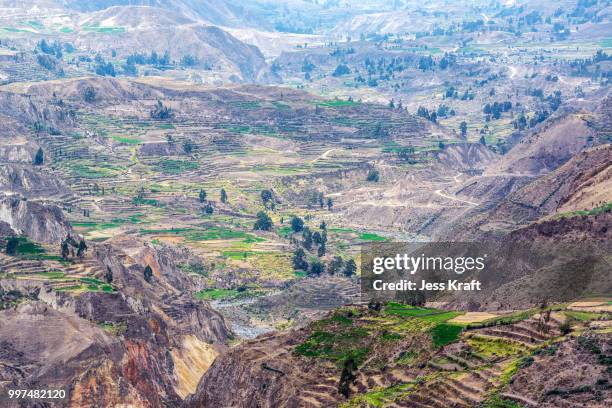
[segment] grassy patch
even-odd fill
[[[37,276],[40,276],[49,279],[59,279],[64,278],[66,274],[64,272],[58,271],[52,271],[50,272],[46,272],[38,273]]]
[[[43,254],[47,251],[35,242],[31,241],[26,237],[17,237],[17,245],[15,251],[15,255],[27,257],[35,257]]]
[[[285,110],[290,109],[290,106],[281,102],[277,101],[273,101],[272,104],[279,110]]]
[[[80,28],[86,32],[93,32],[107,34],[113,34],[124,33],[126,28],[122,27],[116,27],[112,26],[108,27],[100,27],[99,24],[95,24],[91,25],[84,25]]]
[[[505,357],[519,354],[525,351],[525,347],[516,342],[506,341],[496,338],[489,338],[478,336],[473,336],[467,339],[468,344],[479,354],[488,357]]]
[[[115,135],[110,136],[114,141],[125,144],[134,145],[140,144],[142,142],[138,139],[124,136]]]
[[[431,331],[432,339],[435,347],[441,347],[447,344],[457,341],[464,327],[458,325],[442,323],[435,326]]]
[[[364,241],[369,241],[380,242],[385,241],[388,239],[385,237],[381,236],[374,233],[361,233],[359,237],[359,239],[363,240]]]
[[[98,326],[115,336],[120,336],[124,334],[127,330],[127,323],[125,322],[114,323],[110,323],[106,322],[108,323],[102,323]]]
[[[504,399],[498,395],[494,395],[488,399],[483,403],[482,408],[521,408],[522,406],[515,402],[510,400]]]
[[[579,321],[587,321],[598,320],[605,317],[609,317],[609,314],[603,313],[590,312],[578,311],[572,311],[568,310],[563,313],[569,317]]]
[[[336,100],[331,100],[327,101],[317,102],[316,105],[323,107],[341,107],[352,106],[357,104],[359,103],[351,100],[346,100],[334,99]]]
[[[368,331],[362,328],[351,328],[340,332],[316,331],[310,335],[308,339],[303,343],[295,348],[295,353],[299,355],[310,357],[317,357],[332,360],[340,364],[350,358],[354,359],[357,365],[361,364],[369,351],[367,347],[359,347],[358,345],[361,339],[365,338],[369,335]]]
[[[70,171],[74,176],[87,179],[109,178],[118,176],[120,172],[123,168],[100,162],[95,164],[93,163],[82,161],[84,162],[70,163],[68,165]]]
[[[232,299],[237,297],[241,293],[245,293],[234,289],[219,289],[216,288],[212,289],[205,289],[195,294],[195,297],[200,300],[208,300],[206,301],[215,300]]]
[[[179,174],[189,170],[194,170],[198,168],[198,163],[196,162],[182,160],[168,159],[163,158],[158,161],[153,167],[157,171],[162,172],[168,174]]]
[[[418,317],[431,315],[436,314],[444,312],[437,309],[420,307],[407,305],[399,303],[391,302],[384,309],[385,314],[398,316],[405,317]]]
[[[374,390],[368,392],[354,397],[349,401],[341,405],[342,408],[346,408],[361,407],[365,406],[370,407],[382,407],[391,402],[407,394],[414,389],[417,383],[407,383],[405,384],[399,384],[388,387],[375,388]]]
[[[612,212],[612,203],[607,203],[589,210],[581,210],[570,212],[558,214],[555,218],[569,218],[579,216],[587,216],[600,215],[600,214]]]

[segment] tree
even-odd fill
[[[312,238],[312,234],[309,228],[305,227],[302,234],[303,236],[304,242],[303,240],[303,245],[307,250],[311,250],[313,241]]]
[[[330,275],[335,275],[341,272],[341,271],[344,266],[344,260],[339,256],[334,256],[332,260],[329,264],[328,267],[328,271]]]
[[[296,217],[294,216],[291,220],[291,227],[293,231],[297,233],[302,231],[304,226],[304,222],[300,217]]]
[[[180,65],[184,67],[190,67],[194,66],[198,64],[198,60],[197,57],[188,54],[184,56],[183,56],[180,61]]]
[[[322,257],[325,256],[326,252],[326,246],[324,242],[323,242],[319,245],[318,249],[317,254],[318,257]]]
[[[327,226],[328,225],[324,222],[326,221],[322,221],[320,224],[319,228],[322,230],[326,230]]]
[[[113,274],[111,268],[107,266],[107,269],[105,273],[105,279],[108,284],[112,283],[113,279]]]
[[[212,204],[208,203],[205,208],[204,211],[207,215],[209,215],[213,214],[214,210],[214,206],[213,208]]]
[[[79,243],[77,251],[77,256],[81,259],[84,255],[88,248],[84,240],[81,240]]]
[[[262,211],[261,211],[257,213],[257,219],[254,225],[254,230],[270,231],[272,228],[273,224],[271,219],[266,212]]]
[[[221,188],[220,195],[220,200],[222,203],[226,203],[228,198],[227,194],[224,188]]]
[[[460,128],[461,136],[462,138],[466,138],[467,134],[467,123],[464,121],[463,120],[460,124]]]
[[[145,281],[146,281],[150,283],[153,273],[152,269],[150,265],[147,265],[144,269],[143,273]]]
[[[481,136],[479,141],[481,145],[482,144],[484,146],[486,146],[486,140],[484,136],[485,135]]]
[[[84,89],[83,96],[84,101],[88,103],[92,103],[95,102],[96,98],[96,92],[94,87],[90,86],[89,86]]]
[[[315,260],[311,262],[309,273],[308,272],[309,276],[320,276],[321,274],[324,270],[324,263],[318,260]]]
[[[19,243],[19,239],[15,237],[9,237],[6,243],[6,254],[9,255],[14,255],[16,254]]]
[[[357,270],[355,261],[352,259],[350,259],[346,262],[345,267],[343,273],[346,277],[351,277],[355,275],[356,271]]]
[[[378,182],[379,180],[379,171],[375,169],[371,169],[368,173],[366,179],[367,181],[372,182]]]
[[[339,64],[341,65],[338,65],[332,74],[332,76],[337,77],[350,74],[351,72],[347,65],[343,64]]]
[[[205,190],[201,189],[199,192],[199,200],[202,204],[203,203],[206,201],[207,192],[206,194]]]
[[[331,209],[333,205],[333,201],[332,199],[328,197],[327,199],[327,203],[328,211],[331,211]]]
[[[354,373],[357,368],[357,364],[353,356],[351,354],[343,363],[343,367],[340,378],[338,388],[338,392],[347,398],[350,396],[350,386],[356,377]]]
[[[192,141],[190,140],[185,140],[183,143],[183,149],[185,153],[190,154],[193,150],[194,146]]]
[[[316,231],[312,234],[312,238],[314,242],[318,245],[319,245],[323,242],[321,234],[317,231]]]
[[[174,115],[171,108],[164,105],[161,100],[158,100],[156,105],[154,107],[150,112],[150,117],[153,119],[163,120],[166,119],[171,119]]]
[[[37,61],[39,65],[50,71],[53,71],[57,67],[58,61],[53,57],[49,55],[38,55],[37,57]]]
[[[301,248],[297,248],[294,252],[292,261],[294,270],[304,270],[304,271],[308,269],[308,264],[305,259],[305,253],[303,249]]]
[[[262,190],[260,195],[263,204],[266,208],[268,207],[268,203],[273,201],[273,195],[272,191],[268,190]]]
[[[138,70],[134,62],[128,59],[128,60],[123,66],[123,71],[125,75],[130,76],[137,76],[138,72]]]
[[[65,239],[61,244],[61,255],[64,260],[65,260],[68,258],[69,254],[69,248],[68,243]]]
[[[42,165],[44,161],[44,153],[41,147],[40,149],[40,146],[35,156],[33,164],[36,165]]]

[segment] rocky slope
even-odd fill
[[[16,293],[23,293],[21,305],[0,312],[0,342],[10,348],[1,357],[4,368],[1,377],[2,386],[32,387],[51,386],[67,390],[68,406],[83,406],[95,401],[97,406],[132,405],[154,407],[178,404],[182,398],[194,390],[198,380],[231,335],[222,317],[203,304],[194,302],[188,294],[193,289],[191,281],[175,267],[168,255],[150,248],[142,249],[132,257],[110,245],[90,247],[89,267],[99,271],[97,279],[112,280],[113,290],[103,292],[63,293],[35,280],[28,280],[26,275],[19,275],[17,280],[3,280],[2,285]],[[152,278],[144,279],[143,264],[151,267],[154,272]],[[26,294],[31,294],[37,301],[27,300]]]
[[[490,323],[463,327],[441,340],[438,331],[452,331],[453,325],[445,322],[455,315],[435,310],[390,304],[381,308],[342,308],[301,330],[261,336],[255,340],[243,343],[217,359],[202,379],[196,392],[185,401],[184,407],[219,406],[254,407],[295,406],[312,407],[346,406],[351,407],[381,406],[406,407],[463,408],[517,402],[524,406],[553,406],[568,394],[572,401],[587,403],[593,407],[604,407],[611,396],[606,380],[611,350],[604,344],[610,336],[594,329],[581,334],[589,324],[573,323],[578,339],[564,337],[560,329],[566,318],[565,312],[543,313],[528,311],[521,317],[492,319]],[[582,371],[576,379],[571,379],[573,365],[584,354]]]
[[[69,224],[65,219],[60,209],[56,206],[34,201],[30,201],[17,197],[4,197],[0,196],[0,221],[4,222],[10,226],[16,233],[25,235],[38,242],[49,243],[58,243],[63,239],[71,232],[71,228]]]

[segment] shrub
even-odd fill
[[[371,169],[368,173],[366,179],[369,182],[378,182],[379,180],[379,171],[375,169]]]
[[[83,98],[85,102],[89,103],[93,103],[96,99],[96,93],[95,88],[91,87],[93,86],[90,86],[86,87],[83,93]]]
[[[144,269],[143,273],[145,281],[150,282],[153,274],[152,268],[148,265],[144,268]]]

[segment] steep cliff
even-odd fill
[[[10,225],[13,230],[19,234],[25,235],[35,241],[46,243],[58,243],[63,239],[71,232],[71,228],[69,224],[65,219],[60,209],[56,206],[34,201],[30,201],[15,197],[0,196],[0,220]]]

